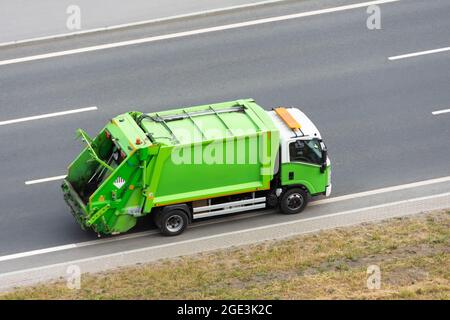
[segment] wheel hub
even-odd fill
[[[300,194],[294,193],[287,198],[287,205],[290,210],[296,210],[300,208],[303,204],[304,201],[302,196]]]
[[[173,216],[171,216],[166,222],[166,228],[171,232],[177,232],[182,229],[183,225],[183,220],[181,216],[175,215]]]

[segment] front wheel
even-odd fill
[[[287,214],[295,214],[299,213],[303,211],[307,204],[308,200],[307,192],[300,188],[294,188],[286,191],[283,195],[281,199],[280,206],[282,213]]]
[[[161,212],[160,216],[158,220],[157,225],[163,235],[170,236],[175,236],[180,234],[186,229],[188,222],[188,218],[187,214],[183,211],[178,209],[173,209],[175,210],[170,210],[165,212]]]

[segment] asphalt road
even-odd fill
[[[443,0],[405,0],[382,5],[382,30],[367,30],[366,25],[367,13],[363,8],[181,38],[10,65],[0,66],[0,121],[97,105],[100,110],[59,117],[0,126],[0,255],[95,239],[95,235],[81,231],[63,201],[58,181],[26,186],[25,181],[65,174],[65,168],[80,150],[81,144],[73,140],[75,128],[82,127],[94,135],[113,115],[134,109],[148,112],[184,106],[252,97],[261,105],[269,108],[280,105],[298,106],[315,121],[328,146],[333,165],[333,183],[335,196],[450,175],[450,114],[432,116],[432,111],[450,108],[450,56],[448,52],[395,61],[388,61],[389,56],[449,46],[450,28],[450,2]],[[181,31],[292,13],[357,1],[305,1],[167,23],[117,32],[4,49],[0,49],[0,60],[97,44]],[[228,224],[220,224],[209,233],[227,230]],[[274,223],[272,217],[257,223]],[[323,214],[322,210],[314,208],[317,215]]]

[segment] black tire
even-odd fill
[[[188,217],[186,213],[182,210],[178,209],[172,209],[174,210],[161,211],[156,219],[156,223],[162,234],[166,236],[175,236],[181,234],[186,228],[188,224]]]
[[[308,201],[308,194],[304,189],[300,188],[293,188],[288,190],[282,195],[280,205],[281,212],[285,214],[296,214],[302,212],[306,206]]]

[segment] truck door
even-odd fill
[[[287,142],[285,151],[286,161],[282,163],[281,178],[282,185],[287,185],[300,184],[305,186],[311,194],[315,194],[324,192],[327,184],[327,175],[321,172],[321,166],[323,162],[322,157],[322,147],[319,139],[306,139],[294,139]]]

